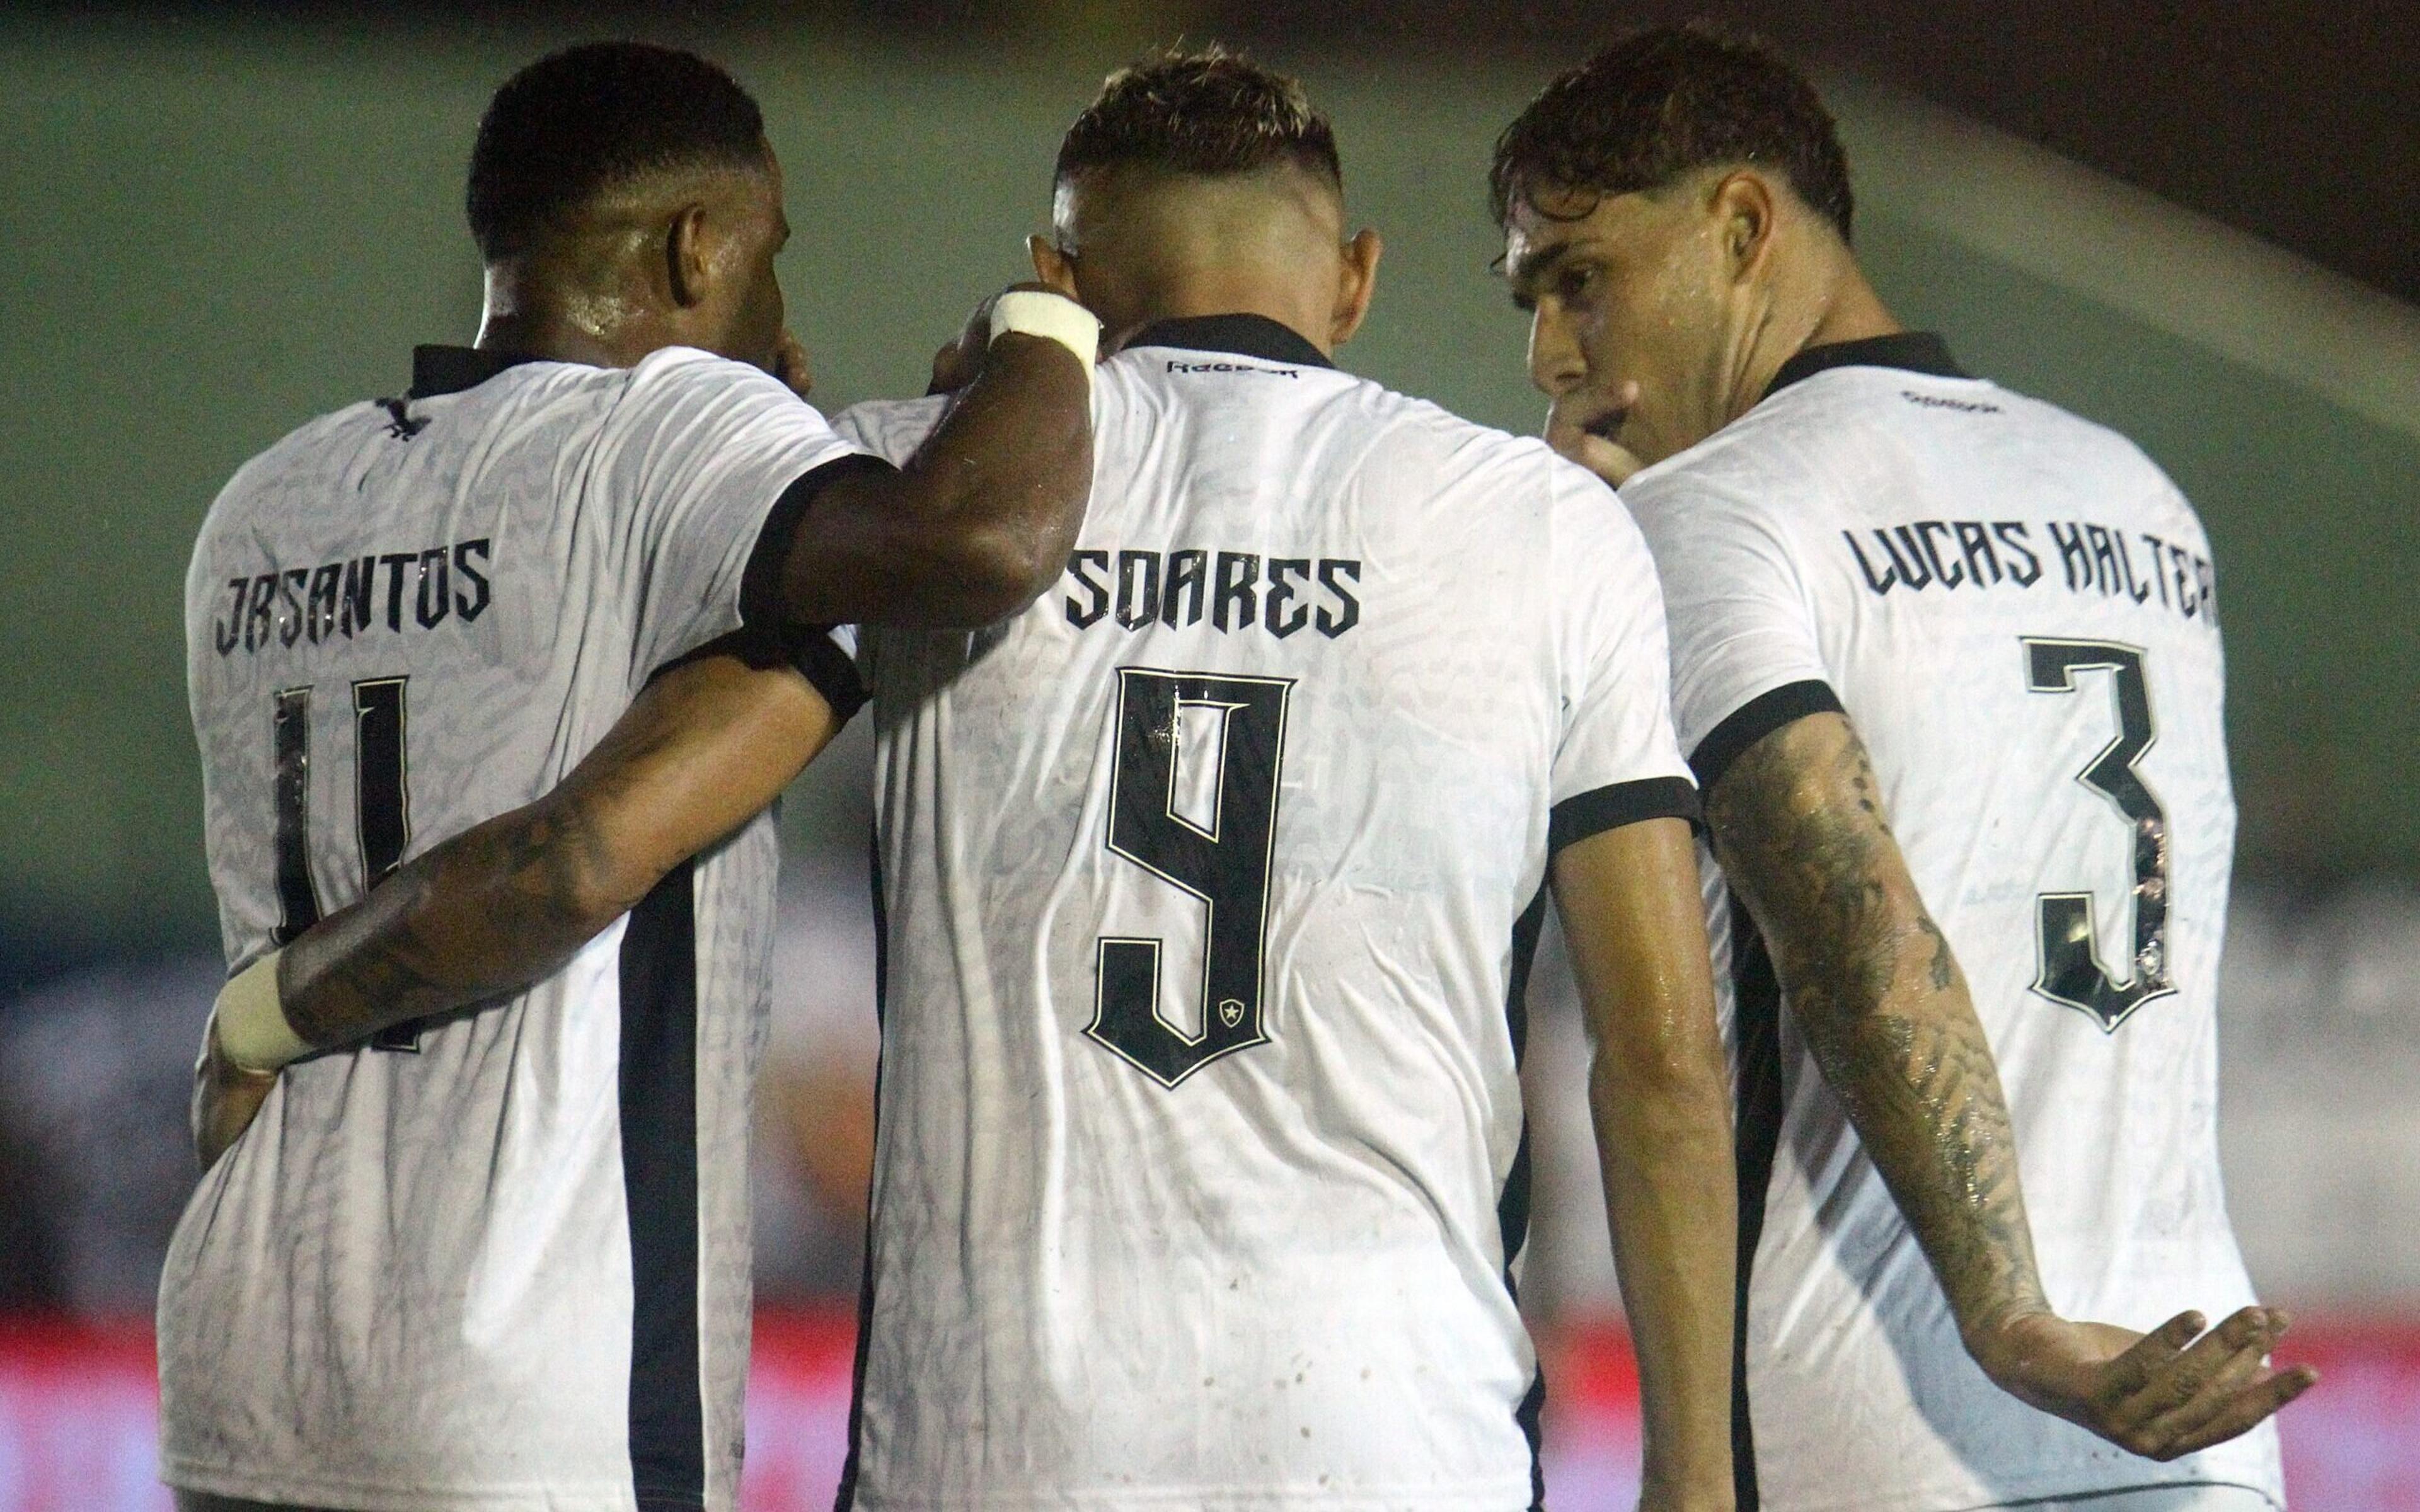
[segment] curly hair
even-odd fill
[[[1849,239],[1854,208],[1846,159],[1831,116],[1811,86],[1770,47],[1694,25],[1650,28],[1625,36],[1549,83],[1498,136],[1490,175],[1490,208],[1500,227],[1522,203],[1536,210],[1540,193],[1588,192],[1610,195],[1660,188],[1695,170],[1727,164],[1749,164],[1781,173],[1796,195]]]
[[[651,171],[711,164],[757,165],[768,160],[761,112],[747,91],[721,68],[690,53],[639,42],[598,42],[561,50],[522,69],[498,89],[480,122],[468,174],[466,209],[473,236],[489,260],[523,255],[548,229],[598,194]]]
[[[1216,44],[1198,50],[1165,52],[1110,74],[1094,101],[1080,114],[1065,134],[1057,157],[1053,182],[1062,185],[1089,173],[1115,167],[1139,166],[1179,174],[1212,177],[1249,173],[1282,160],[1342,181],[1333,130],[1326,116],[1312,106],[1299,83]]]

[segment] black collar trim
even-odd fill
[[[1305,337],[1278,321],[1253,313],[1169,318],[1152,323],[1125,343],[1124,349],[1155,347],[1228,353],[1296,365],[1333,368],[1334,363]]]
[[[1971,377],[1955,361],[1942,337],[1933,332],[1907,332],[1857,340],[1828,344],[1804,348],[1782,365],[1765,393],[1766,398],[1801,380],[1830,368],[1854,365],[1897,368],[1934,377],[1963,378]]]
[[[413,348],[413,377],[409,397],[416,400],[468,391],[515,365],[549,360],[531,353],[442,345],[420,345]]]

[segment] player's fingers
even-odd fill
[[[802,399],[808,397],[813,386],[811,364],[803,345],[792,332],[784,331],[777,347],[774,375]]]
[[[2256,1306],[2241,1309],[2153,1372],[2133,1395],[2126,1415],[2135,1424],[2146,1427],[2170,1414],[2188,1408],[2202,1392],[2226,1378],[2231,1370],[2242,1376],[2244,1366],[2257,1367],[2277,1335],[2269,1311]]]
[[[1641,460],[1626,449],[1582,424],[1573,413],[1551,410],[1545,439],[1553,449],[1617,487],[1641,468]]]
[[[2132,1397],[2205,1329],[2207,1320],[2199,1311],[2190,1310],[2177,1315],[2139,1339],[2107,1366],[2105,1391],[2116,1401]]]
[[[2260,1373],[2246,1384],[2215,1402],[2195,1422],[2173,1427],[2151,1458],[2164,1460],[2182,1457],[2239,1436],[2257,1426],[2316,1384],[2319,1374],[2308,1365],[2297,1365],[2284,1370]]]
[[[2245,1392],[2273,1377],[2266,1357],[2290,1323],[2289,1316],[2279,1309],[2245,1309],[2212,1331],[2180,1357],[2177,1376],[2192,1384],[2185,1396],[2144,1423],[2142,1432],[2162,1443],[2182,1441],[2226,1413]]]

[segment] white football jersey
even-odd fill
[[[1611,826],[1696,810],[1669,720],[1662,607],[1645,546],[1611,491],[1546,450],[1335,370],[1298,334],[1254,316],[1159,324],[1098,368],[1091,511],[1060,584],[1004,627],[970,635],[866,633],[860,658],[876,699],[886,986],[865,1338],[844,1506],[1507,1508],[1532,1504],[1540,1378],[1512,1295],[1528,1206],[1519,1006],[1553,849]],[[905,455],[940,413],[930,402],[858,407],[835,423],[882,455]]]
[[[720,847],[674,871],[640,906],[509,1006],[381,1034],[378,1045],[290,1066],[256,1123],[202,1180],[175,1235],[159,1294],[164,1478],[177,1486],[266,1501],[413,1512],[608,1512],[734,1504],[750,1319],[749,1217],[744,1189],[751,1082],[761,1034],[778,848],[763,815]],[[817,470],[872,466],[782,385],[744,365],[679,348],[616,370],[423,347],[411,398],[354,406],[307,424],[241,469],[210,510],[187,583],[190,694],[202,761],[209,856],[229,964],[248,964],[438,841],[546,794],[593,748],[655,671],[740,628],[752,548],[790,533]],[[826,640],[827,682],[844,698],[855,680]]]
[[[2129,441],[2050,406],[1958,373],[1937,338],[1913,334],[1810,349],[1785,366],[1764,401],[1699,446],[1636,476],[1623,490],[1654,550],[1671,614],[1677,726],[1707,789],[1760,736],[1811,712],[1843,708],[1869,749],[1912,875],[1962,963],[2000,1065],[2048,1300],[2064,1315],[2149,1329],[2188,1305],[2218,1318],[2254,1299],[2226,1213],[2216,1141],[2215,992],[2235,821],[2222,725],[2223,671],[2213,570],[2201,523],[2170,481]],[[1926,1512],[2177,1482],[2240,1483],[2282,1500],[2273,1427],[2168,1465],[2137,1458],[1998,1392],[1969,1360],[1928,1263],[1781,1004],[1769,958],[1709,865],[1710,911],[1740,1083],[1745,1377],[1740,1445],[1773,1512]]]

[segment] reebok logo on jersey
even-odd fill
[[[1977,414],[1998,414],[2004,412],[2001,407],[1988,402],[1962,400],[1922,393],[1912,390],[1901,390],[1901,397],[1906,401],[1920,407]]]
[[[1191,363],[1171,360],[1166,363],[1166,373],[1179,375],[1206,374],[1250,373],[1294,379],[1300,378],[1300,370],[1294,368],[1277,368],[1219,361]]]
[[[1072,553],[1065,572],[1077,587],[1063,601],[1067,622],[1081,630],[1109,621],[1131,632],[1158,622],[1171,629],[1197,625],[1207,613],[1213,628],[1220,632],[1259,628],[1280,640],[1311,626],[1332,640],[1359,624],[1360,607],[1352,586],[1358,581],[1362,563],[1358,559],[1264,557],[1258,553],[1182,548],[1164,552],[1140,549],[1082,549]]]
[[[1927,519],[1865,531],[1869,546],[1850,530],[1841,533],[1869,589],[1880,596],[1900,588],[1918,593],[1935,584],[1946,591],[1990,588],[2007,582],[2024,590],[2049,580],[2028,522]],[[2146,532],[2136,537],[2149,553],[2149,569],[2138,572],[2135,552],[2122,531],[2085,521],[2047,521],[2041,526],[2058,555],[2060,579],[2069,592],[2128,598],[2138,606],[2153,599],[2184,617],[2214,620],[2214,569],[2209,560]]]
[[[214,647],[225,657],[240,648],[252,654],[272,643],[288,648],[306,637],[310,643],[371,630],[378,623],[381,596],[386,628],[400,634],[409,623],[431,630],[452,616],[466,624],[476,620],[489,606],[492,589],[484,568],[490,561],[490,539],[485,537],[412,551],[370,554],[314,567],[287,568],[227,579],[227,614],[213,625]]]

